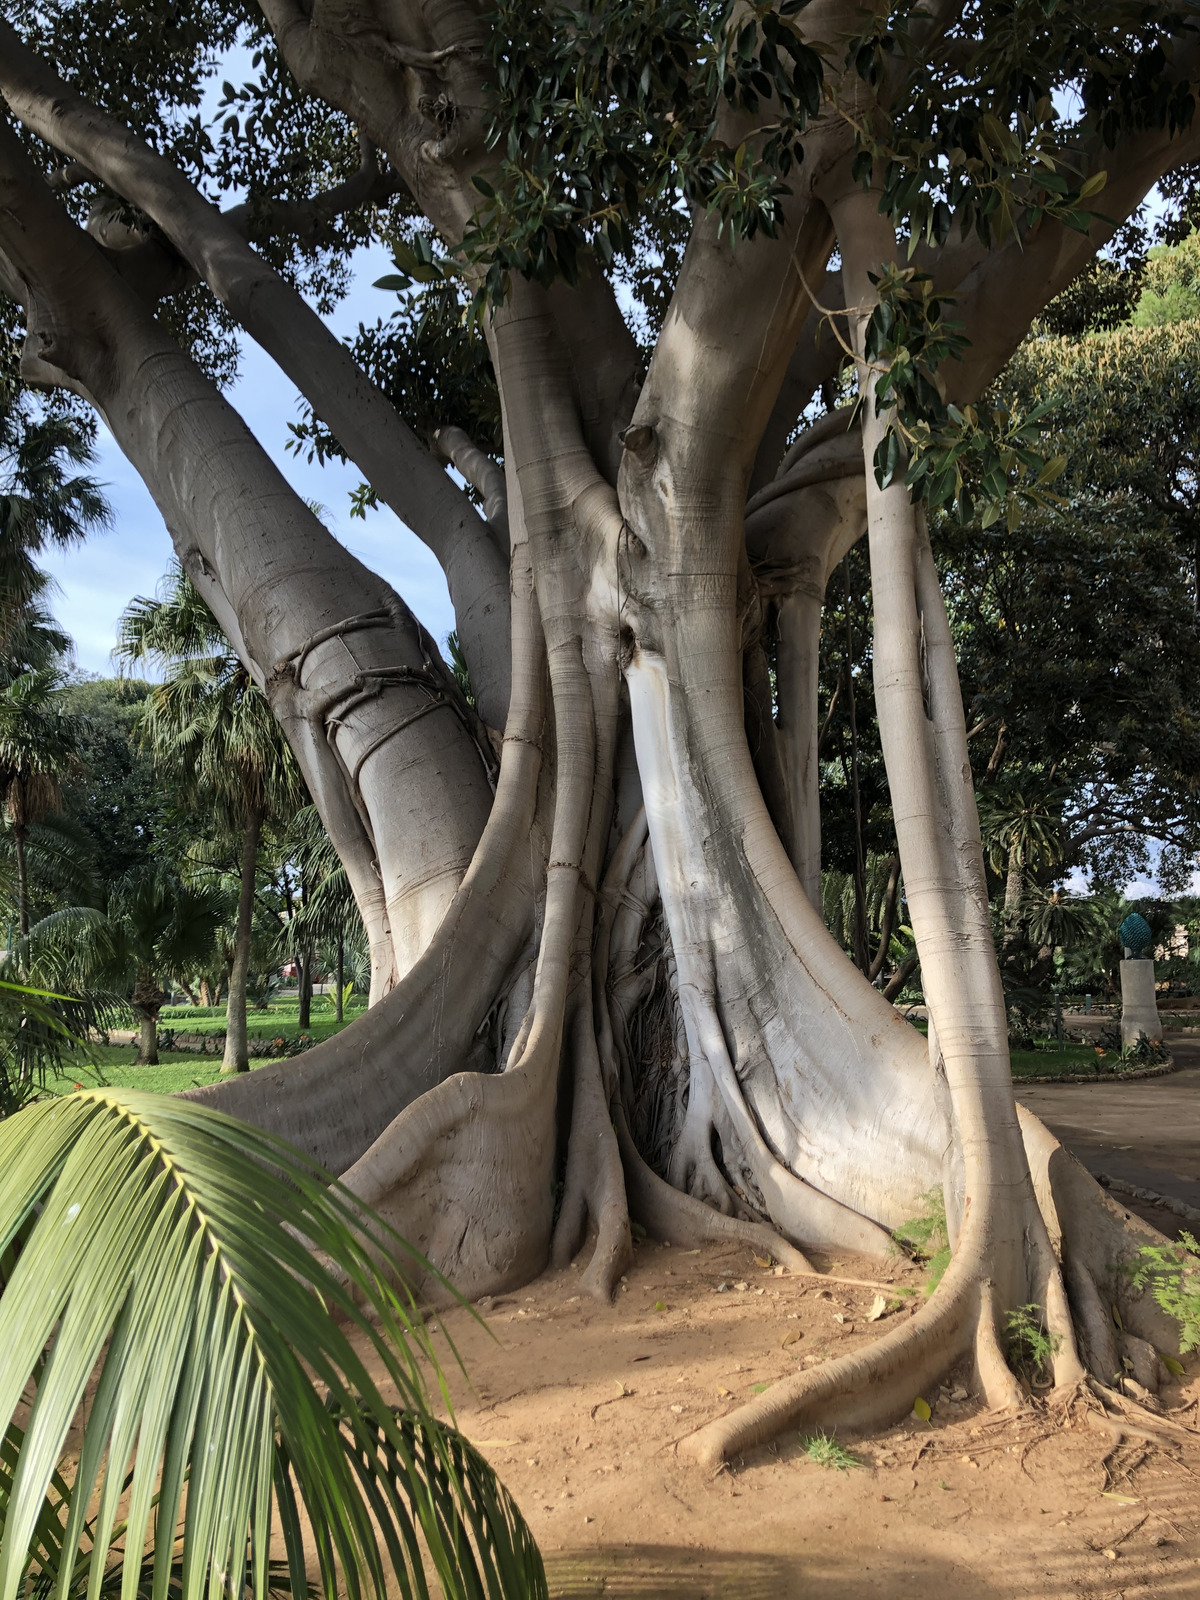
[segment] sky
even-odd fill
[[[271,359],[246,336],[239,378],[227,396],[288,480],[306,500],[320,502],[329,531],[377,573],[387,579],[439,641],[455,625],[441,568],[429,550],[386,508],[368,513],[365,521],[349,516],[349,496],[362,477],[353,466],[309,464],[285,451],[288,422],[299,416],[296,390]],[[119,614],[135,595],[153,595],[173,552],[165,525],[141,479],[102,426],[94,473],[103,485],[114,514],[111,531],[94,535],[74,550],[54,553],[44,562],[59,584],[52,609],[76,642],[76,664],[82,671],[110,675]],[[329,322],[339,336],[351,336],[359,323],[387,315],[395,297],[371,286],[392,264],[382,245],[358,252],[353,288]]]

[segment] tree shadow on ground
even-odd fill
[[[1191,1541],[1172,1540],[1165,1550],[1113,1541],[1121,1547],[1121,1582],[1103,1546],[1114,1535],[1098,1528],[1084,1538],[1077,1529],[1067,1547],[1047,1548],[1036,1540],[999,1556],[996,1548],[931,1551],[928,1541],[919,1548],[871,1548],[845,1529],[836,1550],[826,1545],[794,1554],[720,1551],[662,1544],[634,1544],[545,1553],[550,1600],[800,1600],[1034,1600],[1078,1600],[1080,1594],[1113,1600],[1129,1590],[1169,1600],[1192,1600],[1195,1594],[1195,1551]]]
[[[827,1553],[812,1558],[646,1544],[602,1547],[588,1551],[545,1552],[550,1600],[691,1600],[814,1600],[817,1595],[843,1594],[849,1597],[900,1594],[921,1600],[926,1586],[919,1579],[949,1579],[950,1571],[934,1573],[940,1562],[922,1559],[919,1572],[887,1573],[887,1565],[872,1551],[865,1573],[862,1557],[847,1545],[844,1559],[832,1563]],[[995,1592],[971,1579],[970,1600],[986,1600]],[[890,1576],[899,1577],[899,1589],[892,1589]]]

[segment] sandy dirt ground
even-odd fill
[[[492,1461],[514,1494],[540,1543],[556,1600],[601,1596],[654,1600],[969,1600],[1200,1597],[1200,1435],[1163,1445],[1131,1440],[1107,1460],[1113,1442],[1079,1404],[1067,1418],[1035,1405],[1019,1419],[993,1420],[953,1382],[927,1396],[933,1417],[844,1442],[861,1464],[843,1471],[815,1465],[795,1432],[714,1474],[679,1456],[677,1443],[701,1424],[804,1365],[865,1343],[887,1324],[867,1320],[878,1291],[776,1273],[743,1248],[713,1247],[693,1253],[643,1241],[613,1306],[579,1295],[577,1269],[548,1273],[524,1290],[480,1305],[487,1330],[459,1307],[444,1322],[473,1380],[453,1383],[458,1423]],[[921,1283],[917,1270],[899,1262],[891,1270],[847,1257],[821,1266],[847,1276],[878,1278],[884,1295]],[[1162,1396],[1167,1410],[1190,1424],[1200,1409],[1200,1362]]]

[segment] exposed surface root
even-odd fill
[[[1165,1242],[1157,1230],[1114,1200],[1036,1118],[1018,1105],[1018,1114],[1037,1199],[1055,1253],[1061,1261],[1073,1325],[1084,1363],[1094,1378],[1107,1386],[1126,1371],[1123,1354],[1136,1366],[1142,1363],[1142,1352],[1128,1341],[1138,1340],[1158,1352],[1177,1352],[1179,1330],[1150,1294],[1133,1290],[1126,1267],[1143,1246]]]
[[[944,1284],[942,1290],[910,1320],[894,1328],[864,1350],[834,1359],[780,1382],[749,1403],[712,1422],[680,1443],[682,1451],[702,1465],[712,1466],[774,1437],[784,1429],[819,1423],[823,1427],[859,1428],[893,1423],[910,1412],[915,1401],[971,1348],[973,1329],[971,1296]]]
[[[589,1263],[580,1281],[581,1289],[602,1299],[609,1299],[632,1254],[632,1243],[621,1161],[602,1080],[589,996],[577,1007],[573,1036],[575,1069],[571,1124],[563,1202],[552,1245],[553,1264],[565,1268],[581,1246],[589,1215],[597,1228],[597,1240]]]
[[[454,1075],[405,1110],[342,1179],[346,1187],[375,1210],[461,1294],[471,1298],[524,1284],[544,1269],[548,1257],[553,1205],[551,1177],[554,1136],[554,1098],[537,1075],[512,1072],[498,1077],[469,1074]],[[446,1302],[446,1293],[420,1262],[399,1260],[401,1270],[415,1292],[434,1303]]]
[[[814,1273],[814,1269],[804,1254],[765,1224],[752,1222],[720,1212],[663,1181],[642,1159],[629,1132],[623,1110],[618,1106],[614,1117],[623,1166],[630,1213],[653,1238],[690,1248],[712,1241],[733,1241],[748,1244],[757,1252],[798,1273]]]

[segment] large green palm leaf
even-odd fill
[[[126,1550],[121,1598],[267,1593],[272,1523],[284,1532],[293,1594],[305,1588],[299,1507],[308,1514],[324,1593],[381,1596],[393,1581],[403,1595],[426,1596],[422,1546],[449,1600],[545,1595],[540,1558],[519,1513],[482,1458],[429,1412],[422,1370],[437,1367],[423,1321],[383,1274],[381,1247],[398,1256],[407,1247],[318,1169],[273,1137],[188,1101],[105,1088],[35,1105],[0,1124],[0,1419],[14,1419],[31,1379],[36,1389],[18,1450],[8,1440],[9,1475],[0,1469],[0,1600],[15,1600],[29,1576],[53,1576],[56,1594],[96,1597],[113,1583],[114,1540]],[[59,1474],[70,1426],[95,1382],[74,1480],[65,1499]],[[397,1409],[387,1404],[368,1369],[368,1359],[396,1392]],[[155,1549],[149,1590],[141,1551],[150,1532]],[[182,1517],[182,1556],[174,1547]]]

